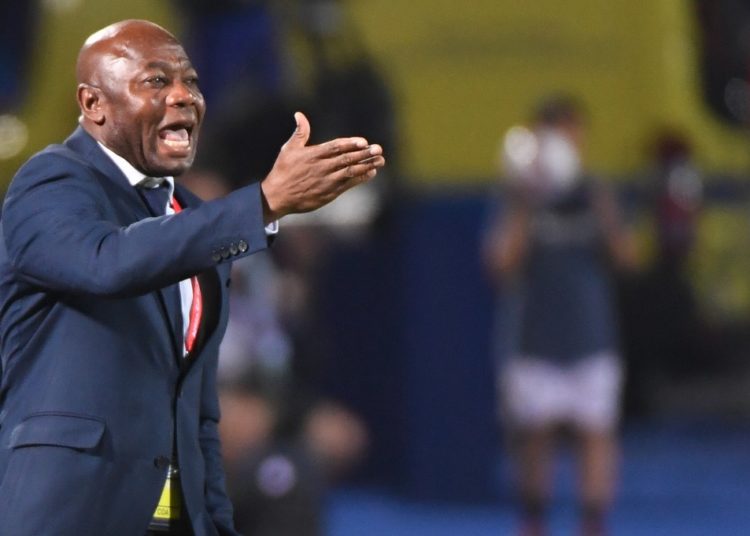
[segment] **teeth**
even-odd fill
[[[163,139],[163,142],[168,146],[172,148],[180,149],[184,149],[188,148],[190,144],[189,140],[181,140]]]
[[[187,149],[190,144],[190,137],[187,129],[183,128],[173,130],[169,129],[163,130],[160,134],[161,139],[168,147],[176,149]]]

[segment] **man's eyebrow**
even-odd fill
[[[170,70],[174,68],[174,64],[169,62],[158,60],[153,60],[146,64],[146,69],[155,69]],[[187,60],[186,65],[182,66],[185,70],[194,70],[193,65]],[[184,62],[180,62],[181,64]]]
[[[150,61],[146,66],[146,68],[151,69],[158,69],[167,70],[171,68],[171,66],[168,62],[160,61]]]

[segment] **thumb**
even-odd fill
[[[304,147],[308,142],[310,135],[310,125],[308,120],[302,112],[295,112],[294,117],[296,124],[296,128],[286,145],[297,147]]]

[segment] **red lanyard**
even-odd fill
[[[193,275],[191,282],[193,294],[193,298],[190,310],[188,329],[185,338],[185,347],[188,353],[191,351],[195,342],[200,324],[202,313],[202,296],[200,286],[197,277]],[[182,209],[176,198],[172,196],[171,205],[175,213],[179,213]]]

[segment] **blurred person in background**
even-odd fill
[[[316,125],[316,136],[326,139],[334,132],[348,131],[356,124],[365,137],[381,140],[384,151],[389,154],[389,169],[370,187],[356,191],[355,196],[346,196],[344,200],[350,199],[350,205],[356,205],[358,210],[348,209],[348,220],[359,218],[359,222],[367,223],[389,208],[394,199],[398,166],[397,124],[394,98],[386,78],[366,46],[360,32],[352,22],[345,8],[339,0],[307,0],[300,3],[296,18],[296,27],[304,47],[304,56],[300,58],[309,72],[309,81],[311,106],[309,110],[310,118]],[[352,221],[340,221],[343,216],[336,216],[333,211],[345,203],[339,203],[316,215],[346,224]]]
[[[173,0],[186,13],[188,42],[204,58],[215,46],[214,41],[244,41],[239,53],[212,63],[209,73],[223,71],[230,64],[238,64],[237,76],[227,77],[210,108],[212,112],[204,127],[206,133],[192,172],[221,176],[232,190],[261,179],[273,163],[290,127],[290,116],[301,101],[314,126],[311,139],[322,139],[334,132],[342,132],[356,124],[364,136],[376,136],[384,150],[396,150],[395,110],[391,91],[343,5],[335,0],[308,0],[292,3],[257,0]],[[312,391],[320,389],[333,365],[335,341],[329,317],[319,311],[326,301],[321,287],[336,259],[367,242],[370,232],[387,228],[389,208],[396,202],[394,156],[389,156],[389,171],[375,183],[347,193],[324,211],[285,217],[283,239],[276,242],[273,253],[277,279],[282,280],[279,311],[294,349],[293,376]],[[247,44],[260,39],[275,67],[259,69]],[[227,35],[209,31],[203,40],[190,38],[203,30],[204,19]],[[248,124],[264,126],[257,129],[247,129]],[[243,149],[250,143],[254,151]]]
[[[322,511],[325,493],[330,485],[347,476],[364,457],[368,444],[367,429],[359,417],[341,403],[317,393],[317,389],[295,373],[293,338],[288,324],[290,301],[298,301],[296,287],[279,266],[269,250],[233,263],[229,298],[230,310],[226,333],[219,350],[218,379],[222,419],[219,426],[223,458],[227,474],[227,489],[234,508],[235,528],[247,536],[319,536],[324,530]],[[219,174],[208,172],[192,172],[182,176],[180,182],[205,201],[222,197],[230,193],[230,186]]]
[[[501,293],[516,306],[509,359],[501,366],[498,381],[501,405],[517,455],[518,490],[521,503],[523,536],[546,535],[545,516],[552,497],[553,467],[560,430],[568,430],[578,456],[579,492],[582,536],[600,536],[606,533],[606,515],[613,499],[618,461],[616,433],[623,368],[618,351],[618,332],[609,271],[610,264],[623,267],[632,265],[634,256],[632,244],[621,223],[614,196],[585,171],[582,158],[587,121],[580,103],[568,95],[553,95],[544,100],[537,109],[531,127],[513,127],[505,137],[502,156],[508,184],[505,206],[486,235],[483,254],[486,271]]]
[[[674,129],[666,129],[658,134],[653,144],[652,159],[654,163],[651,206],[654,212],[657,236],[656,264],[663,265],[673,271],[680,271],[685,266],[696,244],[698,223],[703,207],[703,176],[694,160],[692,146],[689,139],[685,135]]]
[[[622,314],[623,349],[628,361],[626,400],[628,413],[645,414],[657,410],[654,398],[659,390],[673,380],[708,373],[712,367],[710,360],[719,361],[721,344],[708,328],[701,312],[693,283],[690,278],[690,262],[695,251],[699,224],[704,207],[702,174],[693,157],[693,148],[687,136],[677,128],[660,129],[648,147],[652,166],[647,178],[645,207],[655,235],[653,257],[644,269],[621,279],[620,298]]]
[[[319,536],[325,533],[324,508],[325,495],[331,485],[347,475],[363,457],[367,447],[367,431],[358,417],[342,405],[332,401],[316,400],[296,409],[289,404],[279,404],[258,386],[258,378],[250,377],[223,384],[220,390],[222,417],[220,432],[227,475],[227,488],[234,507],[234,519],[237,530],[248,536]]]
[[[369,443],[368,430],[360,416],[334,395],[336,378],[335,336],[331,318],[322,308],[328,303],[323,284],[337,255],[346,255],[349,248],[362,247],[372,229],[379,228],[393,199],[393,171],[379,178],[379,185],[347,193],[326,211],[284,218],[282,235],[269,255],[256,256],[251,262],[236,263],[230,295],[232,306],[225,341],[220,351],[219,375],[238,417],[249,421],[253,412],[271,416],[272,425],[262,441],[231,452],[243,454],[226,462],[229,467],[239,467],[235,474],[229,470],[229,490],[236,504],[263,506],[259,509],[237,508],[247,513],[236,525],[250,532],[287,530],[301,535],[320,528],[312,513],[326,487],[348,476],[365,454]],[[277,156],[279,139],[284,140],[293,103],[302,100],[315,128],[311,134],[316,140],[358,124],[362,131],[385,136],[382,147],[396,149],[395,114],[390,90],[340,1],[312,0],[282,6],[268,2],[178,0],[192,20],[187,27],[200,26],[206,15],[237,36],[209,36],[209,41],[187,41],[196,47],[212,47],[210,40],[242,39],[243,32],[254,32],[258,27],[235,24],[231,17],[238,13],[261,15],[273,32],[273,49],[283,85],[248,66],[238,69],[243,74],[228,81],[212,108],[212,119],[206,126],[207,138],[191,171],[182,181],[199,187],[214,177],[231,190],[260,179]],[[270,496],[251,474],[280,449],[291,465],[320,485],[306,485],[304,478],[279,496]],[[251,57],[240,53],[226,62],[253,62]],[[225,426],[221,433],[235,437],[231,427]],[[307,507],[295,510],[293,504],[306,501]],[[264,129],[248,129],[247,124],[264,125]],[[222,381],[244,378],[240,385]],[[243,443],[240,431],[233,443]],[[342,359],[357,359],[357,355],[345,355]],[[254,151],[243,150],[250,141]]]
[[[289,66],[296,93],[304,95],[310,104],[306,109],[316,126],[313,136],[324,138],[334,132],[346,131],[350,125],[358,125],[363,135],[375,137],[389,155],[388,171],[379,174],[377,182],[347,193],[322,211],[285,218],[284,240],[279,242],[274,252],[284,283],[281,313],[290,329],[295,348],[294,375],[305,385],[323,392],[339,395],[353,406],[359,402],[357,395],[346,395],[336,384],[341,362],[356,362],[361,358],[356,350],[342,349],[341,334],[343,322],[333,322],[325,311],[337,306],[337,269],[371,274],[372,267],[362,271],[352,267],[351,263],[362,262],[362,253],[373,251],[376,243],[395,231],[394,209],[403,198],[399,193],[397,102],[386,75],[367,46],[363,31],[354,22],[347,3],[337,0],[304,0],[287,6],[286,23],[291,52],[284,62]],[[356,283],[348,284],[371,285],[367,275],[359,275]]]
[[[291,3],[268,0],[172,0],[185,16],[185,40],[199,71],[207,73],[209,87],[217,86],[215,90],[204,91],[211,114],[205,125],[207,136],[194,167],[222,174],[233,189],[262,178],[275,159],[279,144],[285,141],[290,118],[301,102],[314,128],[311,134],[313,140],[327,139],[330,133],[346,131],[355,124],[363,136],[381,140],[384,151],[396,151],[395,116],[392,95],[383,75],[365,46],[345,7],[337,0],[307,0]],[[387,206],[384,196],[392,191],[393,171],[387,171],[377,183],[351,192],[325,212],[286,219],[339,224],[370,222]],[[264,129],[246,129],[248,123],[264,125]],[[249,140],[256,149],[251,152],[242,150]],[[218,54],[232,44],[233,55]],[[389,168],[393,169],[395,156],[389,158]]]

